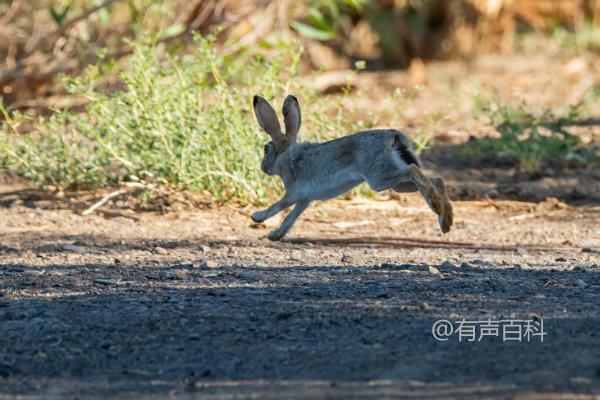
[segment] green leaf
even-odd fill
[[[369,2],[369,0],[344,0],[344,3],[349,6],[357,10],[361,9],[361,8]]]
[[[67,15],[71,6],[70,2],[64,9],[62,12],[58,12],[55,8],[54,5],[51,5],[50,10],[50,14],[54,22],[58,25],[62,25],[62,24],[66,18]]]
[[[167,38],[174,37],[180,34],[185,30],[185,26],[181,23],[175,23],[169,27],[164,30],[161,35],[163,38]]]
[[[298,21],[294,21],[289,25],[294,29],[303,36],[307,38],[321,41],[325,41],[330,40],[334,38],[336,34],[334,31],[328,30],[322,30],[306,24],[302,23]]]
[[[319,29],[323,31],[334,31],[333,27],[327,21],[323,14],[317,9],[311,9],[308,14],[306,18],[311,23],[315,26],[315,28]]]

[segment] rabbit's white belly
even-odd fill
[[[320,171],[308,180],[299,185],[300,197],[309,200],[327,200],[338,196],[345,193],[364,181],[363,176],[353,167],[334,171]]]

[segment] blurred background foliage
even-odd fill
[[[353,67],[356,61],[364,61],[365,69],[407,68],[414,59],[422,60],[473,57],[481,53],[506,51],[513,46],[515,35],[530,31],[545,32],[568,45],[600,51],[600,39],[597,27],[600,20],[600,2],[592,0],[284,0],[275,2],[266,0],[162,0],[1,0],[0,5],[0,88],[6,104],[26,105],[28,100],[54,93],[53,79],[60,73],[78,73],[87,65],[97,62],[100,54],[106,59],[119,60],[131,53],[132,49],[129,43],[138,41],[167,43],[174,48],[184,47],[191,52],[195,45],[189,38],[192,33],[205,35],[215,29],[219,31],[217,42],[220,51],[227,55],[242,51],[259,51],[281,42],[301,42],[305,50],[301,67],[327,70]]]
[[[263,202],[280,190],[256,169],[264,139],[253,120],[248,101],[255,92],[280,100],[287,92],[299,93],[308,106],[306,122],[311,139],[325,139],[378,124],[390,108],[409,100],[419,89],[425,63],[431,60],[469,60],[486,53],[505,53],[525,42],[529,33],[543,34],[570,51],[600,54],[600,1],[594,0],[179,0],[0,0],[0,50],[1,140],[3,165],[44,187],[59,191],[92,188],[132,181],[203,192],[217,201]],[[525,108],[515,109],[488,98],[481,107],[501,137],[478,142],[458,155],[511,153],[524,170],[538,169],[548,159],[561,158],[582,166],[597,155],[596,151],[581,152],[581,141],[563,131],[570,119],[584,117],[577,104],[549,122],[547,113],[533,115]],[[347,99],[360,74],[400,68],[409,70],[410,83],[382,99],[379,112],[356,113],[356,103]],[[447,115],[433,112],[413,138],[418,152],[429,147],[436,127]],[[331,93],[339,94],[334,102],[323,96]]]

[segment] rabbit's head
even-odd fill
[[[261,170],[269,175],[273,175],[275,163],[278,157],[293,144],[297,142],[297,137],[301,122],[301,114],[298,101],[295,96],[290,95],[285,98],[282,111],[284,118],[285,130],[285,134],[282,133],[279,121],[275,111],[271,105],[263,98],[259,96],[254,96],[253,101],[253,106],[256,117],[260,125],[266,133],[270,136],[271,140],[264,147],[264,155],[261,164]]]

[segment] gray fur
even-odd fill
[[[410,152],[408,159],[419,161],[410,148],[407,139],[400,131],[389,129],[364,131],[322,143],[296,143],[296,137],[300,124],[300,109],[295,98],[289,95],[284,104],[283,110],[285,118],[287,144],[282,147],[273,141],[265,146],[265,156],[260,168],[267,174],[281,176],[286,192],[283,198],[265,210],[252,213],[252,219],[256,222],[262,222],[292,205],[296,205],[292,212],[287,216],[281,226],[269,234],[268,239],[278,240],[286,234],[300,215],[312,201],[330,199],[347,192],[364,181],[376,192],[391,188],[401,192],[414,192],[418,190],[411,177],[411,170],[398,150],[399,145],[404,152]],[[272,121],[268,124],[261,122],[265,100],[260,97],[257,104],[256,95],[254,103],[256,115],[261,125],[273,139],[274,133],[267,131],[275,125]]]

